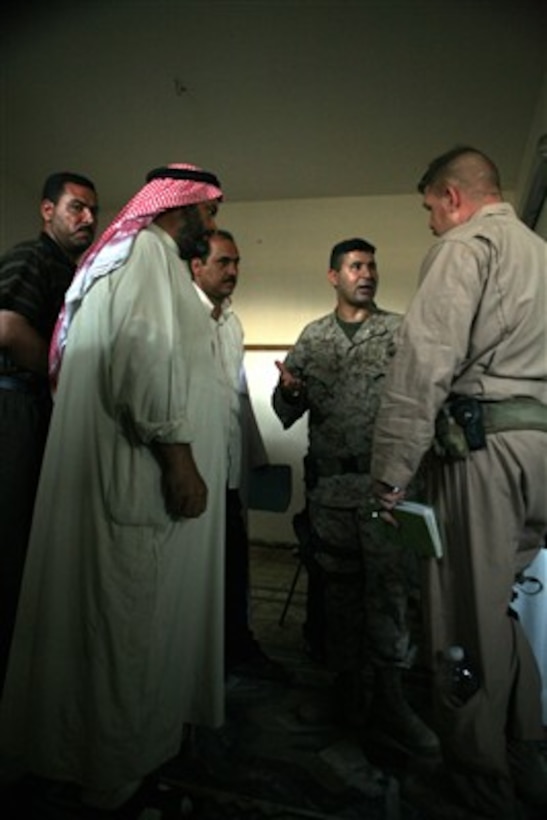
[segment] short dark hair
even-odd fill
[[[74,184],[88,188],[96,193],[95,184],[86,177],[80,174],[65,171],[63,172],[54,172],[48,176],[44,184],[42,192],[42,200],[46,199],[56,204],[64,191],[65,184]]]
[[[366,240],[359,238],[352,238],[337,243],[332,249],[330,256],[329,267],[334,270],[339,270],[343,256],[348,253],[354,251],[360,251],[374,254],[376,251],[376,247]]]
[[[431,161],[417,186],[419,193],[424,194],[426,189],[441,184],[451,177],[457,179],[461,182],[470,182],[466,177],[466,171],[471,171],[476,177],[480,172],[482,187],[492,192],[499,192],[501,185],[499,172],[494,162],[483,152],[469,145],[458,145]],[[465,164],[471,166],[466,169]],[[471,163],[464,162],[469,159]]]
[[[189,257],[189,259],[194,259],[198,258],[204,263],[210,255],[210,238],[217,237],[236,243],[233,236],[228,230],[216,228],[218,229],[209,229],[196,241]]]

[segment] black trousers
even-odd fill
[[[249,585],[250,579],[249,562],[250,552],[248,535],[238,489],[228,489],[226,496],[225,574],[225,665],[227,669],[252,657],[258,650],[258,644],[249,625]]]
[[[4,681],[31,525],[33,509],[51,410],[51,402],[48,394],[37,395],[8,390],[0,389],[0,692]]]

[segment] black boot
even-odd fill
[[[402,669],[395,667],[384,667],[375,669],[374,692],[370,710],[370,721],[368,726],[376,738],[406,753],[431,756],[440,754],[440,745],[438,737],[425,723],[408,703],[404,695],[402,683]]]
[[[354,670],[338,673],[334,682],[333,693],[334,706],[337,722],[348,727],[361,728],[367,724],[370,704],[372,697],[371,681],[364,670]]]
[[[366,725],[370,701],[372,695],[370,682],[367,680],[367,676],[363,670],[348,670],[336,674],[326,700],[308,702],[300,705],[297,709],[297,714],[300,721],[308,725],[336,725],[359,729]]]

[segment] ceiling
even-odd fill
[[[103,208],[117,209],[141,186],[146,170],[166,162],[190,161],[218,173],[228,202],[415,193],[418,178],[431,158],[457,143],[471,143],[491,154],[499,164],[506,189],[515,186],[538,99],[546,63],[546,5],[542,0],[87,0],[15,3],[10,0],[3,6],[0,36],[1,168],[34,193],[49,171],[67,169],[89,174],[97,184]]]

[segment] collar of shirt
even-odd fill
[[[226,320],[229,314],[233,311],[230,298],[226,298],[220,307],[221,313],[217,317],[217,307],[202,289],[197,285],[195,281],[191,281],[194,287],[200,300],[209,314],[215,321]]]
[[[57,260],[65,265],[75,271],[77,266],[73,259],[72,259],[65,253],[61,247],[50,235],[43,231],[40,234],[40,240],[43,246],[48,248],[52,256],[56,257]]]
[[[437,238],[440,241],[449,238],[457,237],[460,233],[465,234],[466,231],[475,230],[478,223],[488,217],[507,216],[517,218],[516,213],[513,207],[509,202],[501,201],[502,202],[489,203],[481,207],[467,220],[453,227]]]

